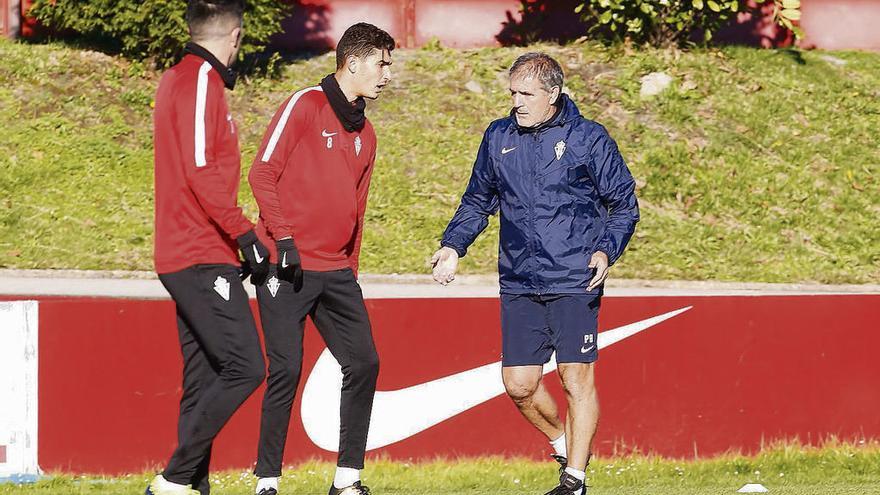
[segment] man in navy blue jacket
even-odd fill
[[[528,53],[518,58],[510,69],[510,89],[514,107],[508,117],[492,122],[483,136],[469,184],[432,260],[434,279],[445,286],[454,279],[459,259],[488,224],[488,216],[500,211],[500,271],[503,379],[507,392],[524,416],[547,437],[556,452],[552,455],[560,464],[560,483],[548,495],[583,495],[585,475],[600,411],[594,381],[594,364],[597,359],[597,319],[603,287],[610,266],[622,255],[639,219],[635,183],[615,143],[602,126],[583,117],[569,97],[562,93],[563,71],[556,61],[544,53]],[[559,418],[557,405],[542,383],[542,365],[549,361],[554,352],[570,409],[564,424]]]

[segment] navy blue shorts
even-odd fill
[[[597,326],[601,295],[587,294],[557,294],[551,295],[501,294],[502,362],[503,366],[543,365],[548,362],[555,350],[557,363],[592,363],[598,359],[597,338]]]

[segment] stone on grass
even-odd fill
[[[641,78],[641,85],[640,96],[643,98],[653,97],[661,93],[669,87],[673,80],[673,78],[667,74],[662,72],[653,72]]]
[[[826,55],[820,55],[820,59],[833,65],[840,67],[847,65],[847,61],[834,56],[825,54]]]
[[[761,484],[753,483],[748,483],[738,490],[738,493],[766,493],[770,491]]]
[[[483,90],[479,83],[473,80],[469,80],[465,85],[465,89],[469,91],[474,93],[481,94],[483,93]]]

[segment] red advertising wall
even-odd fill
[[[595,447],[598,456],[637,450],[678,457],[707,456],[731,450],[753,451],[774,438],[815,442],[833,435],[844,438],[880,438],[880,361],[875,357],[880,344],[880,295],[641,297],[605,297],[599,330],[614,328],[692,305],[691,309],[602,350],[597,372],[603,416]],[[167,300],[43,298],[39,310],[39,463],[44,470],[114,473],[140,471],[165,462],[175,445],[176,410],[180,392],[181,360],[177,343],[173,303]],[[381,359],[379,390],[400,389],[495,362],[500,352],[498,298],[467,299],[368,299],[367,303]],[[420,433],[369,454],[401,459],[491,455],[545,457],[549,445],[523,419],[506,397],[501,395]],[[261,389],[239,411],[215,444],[215,468],[248,468],[255,459]],[[292,463],[310,458],[335,459],[335,454],[318,449],[307,437],[299,414],[301,402],[296,398],[285,462]],[[324,346],[312,327],[307,328],[303,384]],[[562,400],[557,375],[546,375],[552,394]]]
[[[34,0],[18,0],[20,16],[19,29],[21,36],[28,37],[35,35],[37,31],[37,22],[32,18],[26,15],[33,5]]]
[[[444,46],[461,48],[484,46],[522,44],[534,40],[573,40],[588,33],[572,10],[581,2],[573,0],[420,0],[295,0],[293,16],[284,22],[285,33],[277,37],[276,45],[288,49],[329,49],[334,47],[347,26],[360,21],[371,22],[387,30],[405,47],[420,46],[436,37]],[[806,33],[805,46],[826,49],[880,49],[880,35],[874,27],[880,19],[880,3],[875,0],[802,0],[802,25]],[[735,20],[718,35],[719,41],[768,47],[789,46],[793,41],[791,34],[777,26],[773,20],[775,8],[770,0],[749,0],[750,10],[739,14]]]
[[[801,25],[806,34],[805,45],[830,50],[854,49],[873,50],[880,50],[880,33],[876,28],[880,20],[880,2],[873,0],[803,0]]]
[[[0,0],[0,36],[7,37],[14,37],[18,31],[18,24],[20,16],[18,10],[18,1],[14,0]]]
[[[11,21],[10,17],[9,4],[9,0],[0,0],[0,35],[4,36],[10,36],[9,27]]]

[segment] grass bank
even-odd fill
[[[569,90],[585,115],[604,124],[617,140],[638,181],[643,218],[628,253],[615,268],[614,277],[729,281],[865,283],[880,279],[880,147],[875,143],[880,121],[880,54],[773,51],[731,47],[688,52],[582,45],[533,47],[553,53],[564,65]],[[151,270],[152,222],[151,101],[159,75],[126,60],[55,45],[32,45],[0,41],[0,267]],[[373,273],[422,273],[465,185],[485,125],[508,112],[505,69],[523,49],[495,48],[462,51],[436,47],[395,51],[393,85],[367,109],[379,135],[380,147],[368,210],[361,269]],[[278,80],[245,80],[229,97],[238,123],[246,173],[271,114],[291,91],[315,83],[334,68],[332,55],[291,62]],[[462,273],[492,273],[497,257],[497,222],[496,218],[462,264]],[[675,77],[671,87],[656,98],[642,99],[639,78],[656,70]],[[258,213],[245,180],[239,197],[251,219]]]

